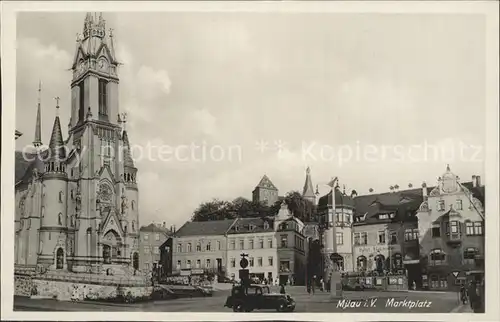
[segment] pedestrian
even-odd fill
[[[467,290],[467,294],[469,301],[470,307],[474,312],[478,305],[478,296],[476,286],[476,282],[477,281],[473,280],[469,282],[469,285]]]
[[[462,284],[459,291],[460,295],[460,299],[462,302],[462,304],[465,304],[467,302],[467,298],[465,285]]]
[[[314,274],[311,285],[311,289],[313,296],[315,293],[315,287],[316,281],[316,277]]]
[[[285,287],[285,285],[283,284],[281,284],[280,289],[280,294],[286,294]]]
[[[324,281],[322,277],[320,280],[320,291],[324,291]]]

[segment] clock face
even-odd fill
[[[106,60],[102,59],[100,61],[99,59],[98,65],[99,69],[103,71],[107,69],[107,64]]]

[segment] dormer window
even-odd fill
[[[252,224],[249,225],[249,230],[252,231],[255,229],[255,226]]]
[[[456,210],[462,210],[463,208],[462,201],[461,199],[457,199],[456,202]]]
[[[264,222],[264,229],[269,229],[269,224],[266,220],[266,222]]]
[[[235,228],[235,231],[239,231],[239,226],[235,226],[234,230]]]

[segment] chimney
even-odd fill
[[[477,185],[477,179],[476,175],[472,175],[472,183],[473,187],[476,187]]]
[[[425,180],[422,184],[422,194],[424,199],[426,199],[428,195],[427,186]]]
[[[351,192],[351,196],[349,197],[353,198],[357,197],[357,194],[356,190],[352,190]]]
[[[477,187],[481,187],[482,185],[481,181],[481,177],[480,176],[476,176],[476,185]]]

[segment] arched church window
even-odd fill
[[[61,190],[59,193],[59,203],[63,203],[63,193]]]
[[[58,218],[58,225],[62,225],[62,221],[63,221],[62,217],[62,213],[59,213]]]
[[[74,197],[74,192],[75,191],[71,190],[71,198],[73,201]],[[72,171],[73,171],[73,170],[72,169]]]
[[[134,210],[135,208],[135,201],[132,201],[131,204],[131,209]]]
[[[63,269],[64,265],[63,266],[64,260],[64,252],[62,248],[58,248],[56,255],[56,269]]]
[[[31,225],[31,219],[28,219],[27,224],[27,229],[30,229]]]
[[[44,218],[45,211],[45,207],[43,206],[42,205],[41,212],[41,218]]]
[[[132,231],[135,231],[135,221],[132,221]]]

